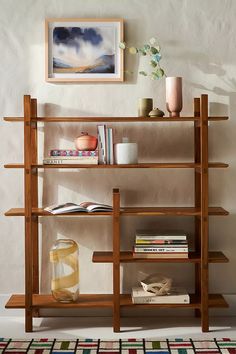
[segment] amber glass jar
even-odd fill
[[[73,302],[77,300],[79,293],[79,267],[78,262],[79,250],[78,246],[76,242],[70,239],[58,239],[53,245],[50,251],[50,261],[52,265],[52,271],[51,288],[52,294],[55,299],[60,302]]]

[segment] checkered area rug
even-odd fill
[[[0,338],[0,353],[8,354],[19,354],[23,353],[36,354],[60,354],[64,353],[69,354],[77,354],[75,353],[85,354],[152,354],[216,354],[220,353],[225,354],[236,354],[236,340],[228,339],[228,338],[208,340],[177,339],[173,340],[163,339],[164,340],[134,339],[110,340],[79,339],[75,340],[43,339],[22,340]]]

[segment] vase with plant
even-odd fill
[[[132,55],[137,55],[147,57],[149,60],[149,70],[140,70],[139,74],[146,77],[149,77],[153,80],[158,80],[164,77],[166,78],[166,104],[170,117],[179,116],[182,109],[182,78],[171,77],[167,77],[165,72],[163,68],[160,64],[161,58],[162,58],[160,46],[157,41],[155,37],[151,37],[147,43],[145,43],[140,47],[133,46],[129,46],[124,42],[120,42],[119,46],[121,49],[126,50]],[[158,109],[154,109],[149,115],[154,116],[163,116],[163,112]],[[148,102],[151,100],[146,98],[140,104],[146,108]],[[150,108],[150,104],[148,108]],[[127,72],[130,73],[130,71]]]

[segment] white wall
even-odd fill
[[[23,115],[22,100],[24,93],[38,98],[40,115],[69,115],[124,116],[137,114],[137,102],[139,97],[153,97],[157,106],[165,110],[165,81],[153,81],[133,75],[128,77],[124,83],[114,84],[49,84],[44,81],[44,18],[49,17],[122,17],[125,21],[125,38],[128,43],[141,44],[154,35],[160,40],[163,56],[163,64],[168,76],[182,76],[184,80],[184,105],[183,114],[192,114],[192,99],[203,93],[209,94],[211,114],[229,114],[230,118],[228,122],[211,123],[210,128],[210,157],[212,161],[230,162],[230,168],[226,170],[215,170],[210,172],[210,205],[223,206],[232,214],[228,217],[212,217],[210,225],[210,245],[212,250],[223,250],[230,260],[230,264],[210,265],[210,287],[212,291],[232,294],[236,292],[235,274],[236,258],[235,218],[236,132],[235,116],[236,112],[236,63],[236,43],[235,28],[236,2],[229,0],[106,0],[0,0],[0,51],[1,55],[0,76],[0,116]],[[40,171],[40,199],[43,205],[59,201],[71,200],[77,202],[88,200],[111,203],[111,192],[113,187],[120,187],[122,203],[126,205],[193,205],[193,172],[186,170],[150,170],[83,170],[71,172]],[[74,238],[80,245],[81,292],[111,292],[111,265],[91,264],[92,250],[111,250],[111,221],[106,218],[88,219],[49,218],[41,220],[42,238],[42,291],[47,292],[50,287],[50,272],[48,251],[56,237]],[[0,294],[24,291],[24,253],[23,218],[7,218],[2,215],[9,208],[23,206],[23,171],[1,169],[0,193],[1,197]],[[141,161],[191,161],[193,156],[193,132],[191,123],[177,124],[158,124],[116,125],[116,141],[126,134],[138,142]],[[123,266],[122,286],[125,292],[136,282],[138,271],[150,272],[157,271],[173,276],[176,282],[186,286],[190,291],[193,286],[194,269],[192,265],[158,265],[128,264]],[[132,247],[135,228],[155,227],[184,228],[192,234],[193,226],[192,218],[125,218],[122,225],[122,249]],[[71,124],[40,127],[41,157],[52,147],[73,147],[73,138],[86,128],[91,133],[95,133],[95,126]],[[7,162],[19,162],[23,160],[23,125],[0,122],[1,165]],[[126,59],[126,69],[132,68],[132,58]],[[134,66],[138,70],[138,61]]]

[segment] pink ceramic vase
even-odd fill
[[[180,77],[167,77],[166,80],[166,106],[170,117],[179,117],[181,112],[183,103],[182,102],[182,78]]]

